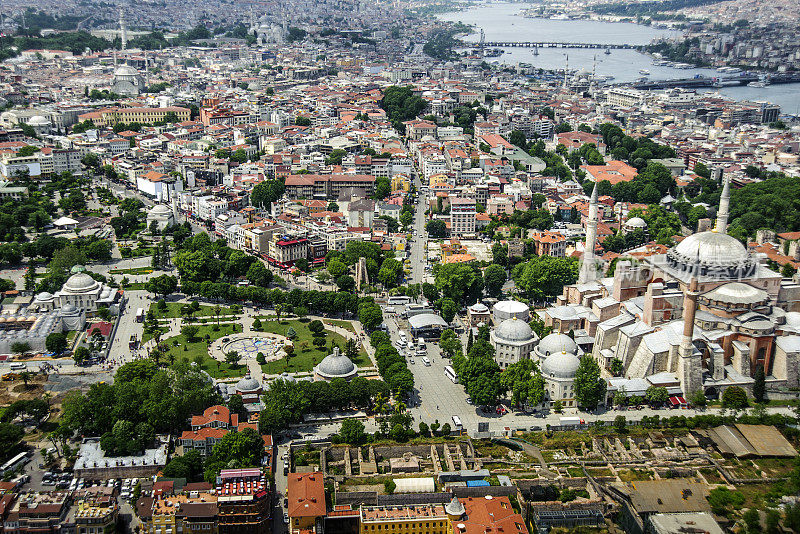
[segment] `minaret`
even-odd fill
[[[564,77],[564,88],[567,88],[568,84],[569,67],[568,66],[568,54],[566,54],[565,68]]]
[[[586,235],[585,249],[579,275],[578,283],[582,284],[596,280],[595,251],[598,219],[598,186],[595,182],[590,200],[587,224]]]
[[[684,317],[684,328],[679,353],[678,372],[682,387],[684,397],[702,389],[702,368],[700,354],[696,353],[692,342],[698,295],[698,286],[697,273],[693,271],[691,277],[689,285],[685,292],[683,313]]]
[[[720,233],[725,234],[727,231],[727,227],[729,214],[730,194],[729,180],[727,176],[723,175],[723,189],[721,194],[719,207],[716,224],[714,231]]]
[[[119,13],[119,21],[121,40],[121,50],[124,51],[127,49],[127,30],[124,16],[124,12],[123,8],[120,8]]]

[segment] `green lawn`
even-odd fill
[[[172,302],[166,303],[168,308],[164,311],[161,311],[158,307],[157,302],[153,302],[150,307],[157,319],[170,318],[177,318],[181,317],[180,309],[187,304],[184,303]],[[214,306],[206,305],[201,305],[198,311],[193,314],[193,317],[211,317],[215,318]],[[220,306],[220,316],[233,315],[237,315],[228,307]]]
[[[297,334],[297,338],[294,340],[295,352],[291,358],[268,362],[260,367],[265,374],[279,374],[283,372],[308,372],[331,352],[331,346],[332,342],[340,347],[344,347],[345,337],[326,329],[326,338],[327,344],[321,351],[312,344],[313,337],[311,332],[308,328],[309,321],[293,320],[283,320],[281,321],[262,321],[262,331],[285,335],[289,327],[293,328]],[[354,362],[359,367],[371,366],[371,362],[363,348]]]
[[[209,356],[206,335],[208,335],[210,341],[232,334],[232,327],[223,325],[218,331],[213,331],[213,326],[200,326],[196,339],[189,343],[183,334],[161,340],[167,345],[168,350],[165,356],[167,362],[171,362],[170,354],[174,355],[174,362],[188,361],[189,363],[197,361],[203,369],[215,378],[227,378],[244,376],[247,370],[247,365],[231,366],[224,362],[220,362]],[[178,345],[174,346],[177,340]]]

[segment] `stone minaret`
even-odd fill
[[[124,51],[127,49],[127,29],[125,20],[124,16],[124,12],[122,8],[120,8],[119,13],[119,21],[121,41],[121,50]]]
[[[702,388],[702,364],[700,354],[696,354],[692,341],[698,296],[698,281],[695,273],[693,273],[688,287],[685,292],[683,313],[684,317],[684,328],[679,353],[678,373],[682,386],[684,397]]]
[[[582,284],[596,280],[595,252],[598,217],[598,185],[595,183],[590,200],[587,224],[586,235],[585,249],[579,275],[578,283]]]
[[[729,213],[730,197],[730,190],[729,179],[727,176],[723,176],[723,190],[721,194],[719,207],[715,229],[713,229],[717,232],[725,234],[727,231]]]

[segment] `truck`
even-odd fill
[[[560,426],[579,426],[585,424],[585,421],[579,417],[560,417]]]
[[[138,308],[136,314],[135,319],[136,317],[136,322],[144,322],[145,317],[145,313],[143,308]]]

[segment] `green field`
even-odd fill
[[[264,374],[279,374],[285,372],[309,372],[325,357],[332,352],[331,342],[343,348],[345,344],[345,337],[326,329],[326,345],[323,349],[319,349],[312,344],[313,337],[311,332],[308,328],[309,321],[293,320],[283,320],[281,321],[262,321],[262,331],[285,335],[290,326],[298,334],[294,341],[295,353],[290,358],[269,362],[261,366]],[[371,366],[371,362],[366,353],[362,348],[354,362],[356,366],[361,367]]]
[[[338,327],[342,328],[351,333],[355,333],[355,329],[350,321],[347,321],[335,319],[325,319],[321,322],[328,324]]]
[[[245,376],[248,367],[244,364],[233,366],[215,359],[208,355],[208,342],[205,338],[208,334],[210,342],[232,333],[231,326],[224,325],[220,327],[218,331],[214,331],[212,325],[207,326],[200,326],[195,340],[188,342],[183,334],[161,340],[169,348],[164,356],[166,363],[173,363],[170,355],[174,355],[174,364],[183,361],[198,362],[203,369],[215,378],[227,378]],[[177,340],[178,345],[174,346]]]

